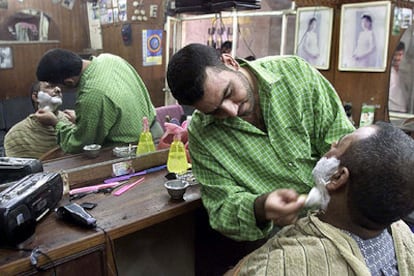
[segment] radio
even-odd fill
[[[43,167],[41,161],[37,159],[24,158],[4,157],[0,157],[0,184],[1,184],[18,180],[29,174],[43,171]]]
[[[34,233],[36,224],[40,219],[50,211],[54,209],[61,198],[63,193],[63,181],[59,173],[51,173],[41,172],[28,175],[15,183],[0,193],[0,244],[15,245],[27,239]]]

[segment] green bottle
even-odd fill
[[[137,155],[141,154],[155,151],[155,147],[152,136],[151,132],[149,130],[148,118],[147,117],[143,117],[143,130],[141,134],[140,135],[136,152]]]
[[[183,174],[187,171],[188,167],[188,164],[184,145],[182,141],[181,140],[181,136],[180,134],[176,134],[172,143],[170,146],[167,163],[167,168],[169,172],[179,174]]]

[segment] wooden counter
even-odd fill
[[[120,157],[114,156],[112,152],[113,147],[109,147],[107,148],[103,148],[100,153],[98,157],[92,159],[87,157],[83,153],[75,154],[68,154],[64,156],[51,160],[44,161],[43,164],[44,171],[58,171],[72,169],[81,167],[86,165],[95,164],[108,161],[114,161],[121,158]]]
[[[98,227],[92,230],[69,224],[58,219],[55,213],[50,213],[37,224],[35,234],[30,238],[20,245],[20,247],[31,249],[38,247],[53,260],[58,275],[95,275],[105,275],[114,273],[106,265],[111,263],[111,258],[108,258],[108,239],[113,240],[171,219],[183,214],[189,213],[201,206],[200,193],[198,185],[190,186],[184,196],[184,200],[178,201],[171,200],[163,184],[166,180],[167,170],[145,175],[145,181],[120,196],[115,196],[111,194],[91,194],[73,202],[81,203],[87,201],[99,204],[90,212],[97,220]],[[23,273],[36,273],[35,267],[31,266],[29,259],[30,252],[6,250],[0,250],[0,275],[13,275]],[[41,256],[38,263],[47,268],[52,265],[45,256]],[[61,160],[56,163],[45,163],[45,169],[55,167]],[[64,196],[59,205],[63,205],[69,202],[68,196]],[[104,163],[99,166],[101,172],[108,166]],[[150,166],[156,166],[150,161],[146,163]],[[76,174],[86,170],[74,172],[76,180]],[[130,178],[131,182],[138,178]],[[70,160],[82,160],[74,158]]]

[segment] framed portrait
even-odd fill
[[[8,0],[0,0],[0,9],[8,9]]]
[[[72,10],[72,9],[74,5],[75,0],[62,0],[62,4],[61,5],[66,8],[70,10]]]
[[[342,71],[355,71],[384,72],[386,69],[391,8],[391,1],[374,1],[354,4],[344,4],[341,8],[341,22],[340,29],[339,52],[338,69]]]
[[[0,69],[8,69],[13,68],[13,61],[12,48],[8,46],[4,47],[1,46],[0,49]]]
[[[325,70],[329,69],[332,35],[333,13],[333,9],[326,7],[305,7],[297,9],[296,20],[295,45],[295,54],[305,59],[316,68]]]

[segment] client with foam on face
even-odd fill
[[[32,113],[26,118],[13,126],[6,135],[4,143],[6,156],[10,157],[31,158],[39,158],[45,153],[57,146],[57,133],[54,127],[42,125]],[[36,111],[40,109],[52,112],[55,114],[59,121],[71,123],[70,116],[63,111],[57,110],[62,103],[62,96],[61,89],[56,86],[52,86],[47,82],[40,81],[33,84],[31,90],[31,97],[33,106]]]
[[[414,235],[402,219],[414,210],[414,140],[399,129],[387,123],[379,122],[374,125],[360,128],[351,134],[345,136],[332,146],[329,152],[318,162],[313,171],[316,186],[309,195],[305,204],[321,204],[320,210],[311,212],[306,217],[299,220],[293,225],[285,227],[261,247],[244,258],[228,275],[285,275],[288,271],[290,275],[411,275],[414,270]]]

